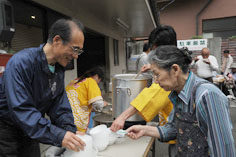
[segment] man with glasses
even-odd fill
[[[82,52],[84,41],[83,26],[78,20],[60,19],[53,24],[49,32],[47,43],[34,48],[25,49],[17,53],[9,60],[2,78],[0,78],[0,156],[29,157],[40,157],[39,142],[58,146],[62,146],[71,150],[78,151],[83,148],[85,144],[81,139],[76,136],[76,128],[74,124],[74,120],[69,102],[65,92],[64,81],[64,67],[74,59],[77,59]],[[50,120],[44,118],[45,113],[49,116]]]

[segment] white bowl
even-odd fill
[[[108,135],[108,130],[106,125],[102,124],[103,125],[99,125],[91,129],[89,133],[92,137],[93,139],[94,145],[98,151],[103,151],[107,147],[109,142]]]
[[[85,145],[84,150],[81,150],[78,152],[73,151],[68,149],[64,152],[62,156],[65,157],[96,157],[97,153],[95,149],[93,147],[93,141],[91,136],[87,135],[75,135],[77,136],[82,140],[85,142],[86,146]]]
[[[117,140],[118,136],[117,138],[117,134],[111,131],[109,127],[108,129],[108,134],[109,144],[107,145],[111,145],[114,144]]]

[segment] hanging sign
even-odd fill
[[[207,39],[191,39],[189,40],[178,40],[177,43],[177,47],[179,48],[186,47],[190,50],[193,51],[198,50],[202,50],[202,49],[207,47]]]

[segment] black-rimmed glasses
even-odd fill
[[[154,80],[158,80],[158,79],[160,75],[161,74],[156,74],[152,73],[154,74],[152,75],[154,79]]]
[[[69,45],[71,49],[72,49],[74,54],[79,55],[80,55],[85,51],[79,47],[75,46],[73,46]]]

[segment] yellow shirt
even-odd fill
[[[143,118],[144,120],[148,122],[152,120],[158,113],[159,115],[159,125],[162,126],[166,124],[168,120],[167,119],[170,113],[173,108],[173,105],[169,99],[168,96],[170,93],[170,91],[166,91],[157,84],[153,83],[149,88],[144,88],[141,92],[131,103],[131,105],[137,109],[139,113]],[[175,143],[175,141],[171,141],[168,143],[173,144]]]
[[[99,87],[97,83],[94,79],[90,78],[87,78],[76,84],[74,83],[78,81],[77,80],[73,80],[67,85],[66,90],[69,101],[70,102],[74,118],[74,122],[76,126],[78,131],[85,132],[87,132],[86,131],[88,127],[90,115],[92,108],[92,103],[98,100],[102,100],[101,92]]]

